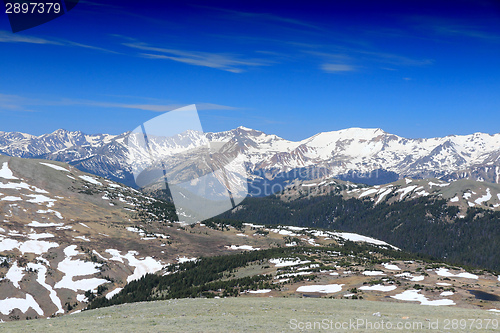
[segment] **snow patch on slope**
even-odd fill
[[[34,240],[30,240],[25,242],[20,242],[16,240],[4,238],[3,236],[0,236],[0,251],[10,251],[17,248],[22,254],[29,253],[42,254],[46,252],[51,248],[60,246],[59,244],[52,242]]]
[[[321,293],[335,293],[341,291],[344,284],[330,284],[328,285],[314,285],[302,286],[298,287],[296,291],[299,292],[305,292],[316,293],[314,292]]]
[[[367,286],[363,286],[358,289],[362,290],[375,291],[379,291],[386,292],[394,290],[398,287],[394,286],[385,286],[378,284],[377,285]]]
[[[48,163],[40,162],[40,164],[47,166],[56,170],[61,171],[69,172],[69,170],[67,170],[67,169],[60,166]]]
[[[119,293],[123,288],[117,288],[107,294],[106,295],[105,297],[109,300],[110,299],[115,295]]]
[[[108,280],[96,278],[73,280],[74,277],[81,276],[92,275],[98,273],[101,265],[93,262],[88,262],[78,259],[72,259],[73,256],[80,254],[76,249],[77,245],[70,245],[64,249],[65,259],[59,263],[57,269],[65,274],[61,280],[56,283],[54,287],[55,289],[66,288],[74,291],[83,290],[83,291],[90,290],[95,290],[100,285],[108,282]]]
[[[43,264],[28,263],[28,267],[30,268],[38,271],[37,276],[37,282],[43,287],[49,291],[49,296],[54,305],[58,308],[58,310],[55,314],[64,314],[64,310],[62,306],[61,300],[58,298],[57,294],[54,289],[50,285],[46,283],[46,277],[47,269]]]
[[[226,246],[226,248],[233,250],[247,250],[251,251],[256,250],[260,250],[260,248],[255,248],[249,245],[243,245],[239,246],[235,245],[230,245],[232,246]]]
[[[457,274],[450,273],[448,269],[444,268],[439,268],[436,272],[437,275],[447,277],[456,277],[472,279],[478,279],[478,276],[474,274],[470,273],[464,272]]]
[[[364,242],[373,244],[378,245],[388,246],[393,248],[395,249],[399,249],[383,241],[369,237],[353,233],[345,232],[336,232],[332,234],[334,234],[337,236],[344,238],[344,239],[356,242]]]
[[[483,204],[481,203],[485,202],[489,201],[492,197],[490,190],[490,188],[487,188],[486,193],[485,195],[475,200],[475,203],[478,204]]]
[[[0,300],[0,312],[5,315],[8,315],[12,310],[17,309],[21,310],[24,314],[30,307],[34,310],[41,316],[44,314],[42,310],[39,305],[33,297],[33,296],[27,293],[25,298],[7,298],[3,300]]]
[[[419,294],[420,290],[406,290],[404,292],[390,297],[400,300],[409,301],[416,301],[420,302],[421,305],[440,306],[449,305],[455,305],[454,301],[447,299],[433,300],[429,300],[428,298],[421,294]]]
[[[12,172],[8,166],[8,162],[4,162],[1,169],[0,170],[0,178],[9,179],[13,180],[18,179],[18,178],[14,176]]]
[[[127,260],[129,265],[135,267],[134,273],[127,278],[127,282],[139,279],[143,276],[148,273],[154,273],[162,269],[163,266],[161,262],[156,260],[151,257],[141,258],[135,258],[139,253],[136,251],[130,251],[125,255],[121,255],[119,250],[113,249],[108,249],[104,251],[113,257],[109,260],[113,260],[123,262],[123,258]]]
[[[15,288],[20,288],[19,282],[21,281],[24,276],[25,270],[17,265],[17,261],[15,261],[10,268],[5,276],[5,279],[7,279],[11,281]]]
[[[382,264],[386,269],[393,270],[401,270],[397,265],[386,263],[382,263]]]
[[[97,185],[102,186],[103,184],[96,179],[92,177],[86,175],[80,176],[78,177],[86,181],[95,185]]]
[[[293,266],[303,264],[311,262],[307,260],[302,261],[299,259],[286,259],[278,258],[276,259],[270,259],[269,262],[276,265],[274,266],[277,267],[282,267]]]

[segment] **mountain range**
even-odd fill
[[[500,134],[475,133],[470,135],[452,135],[438,138],[410,139],[387,133],[380,129],[349,128],[344,130],[320,133],[300,141],[290,141],[274,135],[243,127],[232,130],[212,133],[180,133],[175,141],[159,137],[151,137],[152,153],[161,156],[176,149],[180,141],[185,148],[207,139],[221,151],[229,150],[241,153],[248,173],[250,194],[256,196],[266,194],[272,187],[276,191],[296,179],[312,180],[327,176],[349,181],[373,185],[389,183],[407,177],[418,179],[433,178],[449,181],[460,179],[470,179],[500,184]],[[130,164],[131,152],[127,145],[127,133],[116,135],[103,134],[87,135],[79,131],[72,132],[60,129],[52,133],[38,136],[15,132],[0,132],[0,153],[11,156],[43,159],[66,162],[81,170],[132,186],[136,186]]]

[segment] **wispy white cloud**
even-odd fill
[[[92,102],[78,102],[85,104],[94,106],[118,108],[133,109],[148,111],[159,112],[166,112],[171,111],[188,105],[190,104],[136,104],[116,103],[96,102]],[[191,103],[196,105],[197,110],[237,110],[240,108],[210,103]]]
[[[493,21],[491,18],[485,17],[483,21],[476,21],[474,25],[471,25],[468,21],[429,16],[415,16],[410,19],[415,23],[414,27],[419,30],[431,31],[436,36],[445,37],[449,37],[453,36],[470,38],[480,40],[487,42],[491,42],[500,43],[500,35],[498,32],[498,16]]]
[[[219,9],[230,14],[234,16],[234,18],[239,20],[242,18],[247,18],[253,21],[258,20],[271,22],[278,23],[282,23],[304,27],[320,30],[322,30],[320,27],[304,21],[286,17],[276,15],[267,13],[263,13],[247,12],[230,10],[224,9]]]
[[[304,53],[315,56],[323,60],[320,67],[324,72],[333,73],[347,72],[356,71],[357,67],[353,65],[354,59],[350,56],[346,54],[342,53],[331,53],[316,51],[311,51],[307,50],[302,52]]]
[[[49,39],[26,35],[22,35],[15,33],[9,32],[4,30],[0,30],[0,43],[20,43],[37,44],[41,45],[44,44],[62,46],[70,46],[79,47],[96,50],[109,53],[119,53],[114,51],[107,49],[95,46],[80,43],[62,39]]]
[[[67,41],[67,44],[73,46],[85,48],[95,50],[104,52],[109,53],[120,54],[119,52],[113,51],[108,49],[90,45],[80,43],[69,41]]]
[[[489,32],[483,31],[479,28],[475,27],[455,25],[445,26],[436,25],[432,28],[438,33],[445,35],[452,35],[479,39],[485,41],[496,42],[500,42],[500,36]]]
[[[323,48],[314,50],[308,49],[302,50],[302,53],[316,57],[320,59],[320,67],[323,71],[331,73],[350,72],[359,71],[364,68],[374,67],[381,68],[388,70],[395,70],[399,67],[410,67],[431,65],[435,62],[431,59],[419,59],[393,53],[383,52],[367,48],[359,48],[342,45],[324,45]]]
[[[26,107],[31,104],[33,101],[29,99],[16,95],[0,94],[0,111],[13,111],[30,112],[35,111]]]
[[[392,53],[381,52],[364,50],[356,50],[354,51],[362,55],[365,55],[378,62],[399,66],[421,66],[430,65],[434,63],[434,59],[417,59]]]
[[[333,73],[345,72],[354,71],[357,69],[353,66],[345,64],[336,64],[326,63],[321,65],[321,69],[326,72]]]
[[[183,104],[175,103],[120,103],[101,101],[73,99],[63,98],[58,100],[54,99],[47,99],[33,98],[16,95],[0,94],[0,111],[4,110],[17,111],[34,111],[28,107],[39,106],[68,106],[75,105],[96,107],[126,109],[131,109],[158,112],[168,112],[185,106],[191,104],[196,104],[197,110],[239,110],[242,108],[206,102]],[[134,97],[136,99],[148,100],[150,98]]]
[[[310,28],[312,29],[323,30],[318,26],[305,21],[273,14],[267,13],[249,12],[233,10],[224,8],[220,8],[208,6],[196,5],[192,5],[195,7],[207,9],[225,13],[227,18],[239,21],[246,19],[254,23],[257,21],[284,24]]]
[[[40,44],[44,44],[63,45],[62,43],[52,40],[36,37],[17,34],[3,30],[0,30],[0,42],[5,43],[21,43]]]
[[[260,59],[240,59],[233,55],[229,54],[215,53],[196,51],[186,51],[182,50],[153,47],[143,43],[123,43],[123,45],[140,50],[152,52],[156,52],[156,54],[150,53],[140,53],[142,57],[153,59],[165,59],[193,65],[207,67],[235,73],[240,73],[245,71],[246,67],[259,66],[267,66],[271,64],[271,61]]]
[[[307,50],[302,52],[321,58],[323,64],[321,68],[326,71],[336,72],[341,71],[352,71],[360,68],[360,66],[355,64],[363,64],[363,67],[367,67],[376,63],[385,65],[384,68],[387,69],[387,65],[399,67],[414,66],[424,66],[433,64],[435,60],[429,59],[417,59],[401,55],[358,48],[354,48],[339,46],[330,46],[330,49],[337,51],[331,53],[325,52],[311,51]]]

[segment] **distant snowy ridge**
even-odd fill
[[[334,193],[341,195],[346,199],[353,198],[372,201],[377,205],[383,203],[391,203],[403,201],[409,201],[424,197],[446,199],[449,205],[459,206],[460,210],[459,216],[464,217],[468,208],[473,207],[487,209],[500,210],[500,184],[463,179],[449,182],[435,179],[412,179],[406,178],[387,184],[370,186],[352,183],[331,178],[323,178],[319,180],[296,180],[287,185],[284,192],[277,194],[286,200],[291,200],[305,196],[319,196]]]
[[[288,179],[304,178],[313,179],[326,175],[355,182],[388,183],[405,177],[418,178],[434,178],[449,180],[466,178],[500,184],[500,134],[475,133],[470,135],[452,135],[438,138],[410,139],[387,133],[380,129],[351,128],[337,131],[320,133],[300,141],[292,141],[244,127],[239,127],[234,130],[205,134],[189,131],[172,138],[152,137],[150,143],[154,148],[155,157],[166,156],[183,147],[195,146],[207,140],[222,146],[221,151],[236,148],[243,156],[252,180],[276,179],[279,175]],[[127,133],[117,135],[99,134],[90,136],[77,131],[58,130],[52,133],[36,136],[14,132],[0,132],[0,153],[13,156],[42,158],[70,163],[81,170],[132,185],[133,181],[127,159],[131,154],[126,145]],[[135,151],[134,157],[138,156],[138,163],[148,164],[150,155]]]

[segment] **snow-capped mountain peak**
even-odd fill
[[[470,135],[450,135],[443,137],[418,139],[406,138],[386,132],[379,128],[351,128],[328,132],[323,132],[299,141],[292,141],[254,129],[241,126],[232,130],[202,134],[182,133],[174,140],[152,140],[155,152],[160,156],[177,147],[191,145],[195,146],[207,141],[217,143],[217,148],[234,144],[245,157],[250,178],[255,179],[265,174],[267,179],[276,179],[280,174],[283,181],[298,178],[312,179],[321,175],[326,175],[356,182],[367,182],[373,184],[395,181],[406,176],[414,178],[427,178],[432,177],[448,180],[466,178],[499,183],[500,179],[500,134],[475,133]],[[38,136],[14,132],[0,132],[0,153],[13,156],[42,158],[68,162],[85,171],[133,185],[130,166],[127,161],[128,151],[126,138],[129,133],[116,136],[107,134],[87,135],[79,131],[68,131],[60,129],[49,134]],[[296,170],[320,171],[297,176]]]

